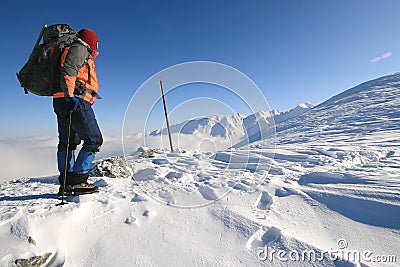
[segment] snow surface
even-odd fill
[[[400,194],[399,178],[400,158],[400,74],[396,73],[359,85],[311,109],[299,116],[277,123],[276,148],[271,148],[271,140],[261,140],[239,147],[213,153],[192,150],[171,152],[156,148],[153,158],[126,157],[134,173],[131,178],[90,177],[101,190],[97,194],[68,198],[69,204],[58,207],[56,177],[26,178],[4,183],[0,187],[0,266],[11,266],[15,260],[51,253],[49,266],[290,266],[398,266],[400,259]]]

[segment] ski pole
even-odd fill
[[[55,205],[57,206],[66,204],[68,204],[64,202],[64,196],[66,183],[67,171],[68,159],[70,140],[71,130],[72,118],[72,114],[73,110],[70,110],[69,113],[68,133],[67,137],[66,156],[64,168],[63,182],[62,189],[62,198],[61,203]]]

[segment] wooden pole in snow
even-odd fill
[[[164,92],[162,80],[161,75],[160,78],[160,85],[162,97],[163,103],[164,111],[167,127],[167,128],[169,139],[170,146],[171,152],[173,151],[173,147],[169,124],[168,117],[166,104]]]

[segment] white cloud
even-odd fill
[[[373,63],[377,62],[381,60],[381,57],[376,57],[372,59],[371,62]]]
[[[1,140],[0,143],[0,182],[8,181],[24,177],[41,177],[54,176],[58,175],[56,156],[58,142],[57,137],[41,137],[35,136],[35,137]],[[114,137],[104,136],[104,143],[99,154],[95,158],[102,158],[117,155],[122,155],[122,150],[121,137]]]
[[[393,54],[389,52],[386,53],[381,56],[381,59],[387,58],[391,56]]]
[[[376,57],[375,57],[370,61],[373,63],[377,62],[383,59],[390,58],[388,57],[392,56],[392,53],[390,52],[386,52],[388,53],[384,53],[383,55]]]
[[[0,182],[12,180],[17,178],[28,177],[48,176],[57,174],[56,157],[56,151],[57,139],[46,137],[33,137],[31,138],[22,138],[14,140],[3,140],[0,144]]]

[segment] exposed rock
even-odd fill
[[[36,246],[36,241],[30,236],[28,236],[28,242],[33,245]]]
[[[131,166],[127,160],[122,156],[115,156],[117,157],[112,157],[105,159],[103,159],[97,162],[90,172],[91,177],[92,176],[102,176],[112,178],[129,178],[133,175],[133,170]]]
[[[154,157],[154,150],[150,149],[146,147],[139,147],[137,151],[139,154],[139,158],[150,158]]]
[[[53,253],[45,253],[45,254],[40,256],[36,256],[26,259],[19,259],[15,260],[15,262],[16,266],[21,267],[39,267],[44,266],[44,265],[48,259],[52,254]]]

